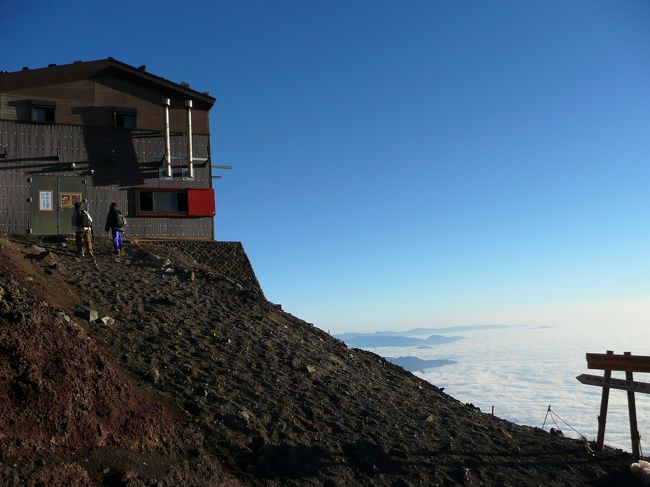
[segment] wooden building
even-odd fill
[[[209,111],[216,100],[207,93],[196,92],[186,83],[178,84],[147,72],[145,66],[136,68],[110,58],[102,60],[0,73],[0,233],[46,235],[69,234],[72,209],[75,202],[84,201],[95,220],[95,233],[102,231],[110,202],[117,201],[128,220],[127,235],[146,237],[180,237],[214,239],[215,204],[210,165]]]

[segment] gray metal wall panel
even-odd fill
[[[212,238],[213,218],[134,217],[135,205],[129,199],[133,193],[132,188],[138,186],[160,187],[211,188],[211,171],[209,167],[195,167],[195,180],[189,181],[180,179],[166,180],[157,177],[164,149],[163,134],[149,131],[127,131],[70,125],[23,123],[0,120],[0,152],[5,147],[8,155],[0,161],[0,233],[24,233],[28,230],[30,205],[28,201],[30,184],[26,181],[30,175],[87,176],[87,195],[93,215],[103,227],[105,215],[112,200],[119,202],[128,219],[127,233],[134,236]],[[209,157],[209,134],[193,134],[193,152],[195,157]],[[172,136],[172,155],[184,156],[186,152],[186,136],[177,134]],[[174,173],[179,174],[183,161],[174,160]],[[58,150],[58,160],[53,160]]]
[[[7,151],[7,156],[0,159],[0,167],[6,167],[0,173],[0,233],[23,233],[27,230],[29,217],[28,185],[22,170],[23,164],[7,163],[13,158],[15,153],[20,150],[18,138],[20,136],[22,141],[25,136],[24,131],[20,132],[14,123],[0,122],[0,152]]]

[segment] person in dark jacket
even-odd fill
[[[118,202],[112,202],[107,216],[105,228],[107,232],[110,230],[112,234],[112,240],[115,254],[119,254],[122,248],[123,244],[122,240],[125,223],[125,219],[118,208]]]

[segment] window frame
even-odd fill
[[[185,217],[189,216],[188,191],[189,188],[169,187],[171,188],[149,187],[144,187],[140,188],[135,188],[135,201],[136,205],[135,212],[136,216],[141,217]],[[171,211],[157,211],[155,195],[152,195],[152,210],[150,211],[141,209],[141,193],[155,193],[157,192],[164,193],[180,193],[185,195],[185,210]]]
[[[133,130],[137,129],[137,110],[133,108],[125,107],[113,107],[113,128],[120,130]],[[129,127],[123,126],[118,125],[118,116],[127,117],[133,117],[133,127]]]
[[[135,216],[140,217],[165,217],[188,218],[214,217],[216,213],[215,197],[213,188],[181,187],[161,187],[142,186],[134,188],[135,206]],[[185,210],[175,212],[163,211],[156,211],[155,204],[155,197],[152,196],[153,211],[142,211],[140,203],[142,192],[169,192],[184,193],[186,197],[185,202],[186,206]]]
[[[33,123],[47,124],[51,124],[56,123],[56,103],[52,101],[38,100],[30,100],[30,121]],[[46,115],[44,120],[36,120],[34,114],[35,116],[35,110],[40,110],[45,110]],[[52,116],[50,117],[46,116],[49,114]]]

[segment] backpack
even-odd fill
[[[120,213],[118,213],[117,216],[116,221],[117,219],[117,228],[122,228],[126,226],[127,222],[125,217]]]
[[[80,214],[80,219],[82,228],[83,227],[91,227],[92,225],[92,220],[89,214],[86,210],[83,210]]]

